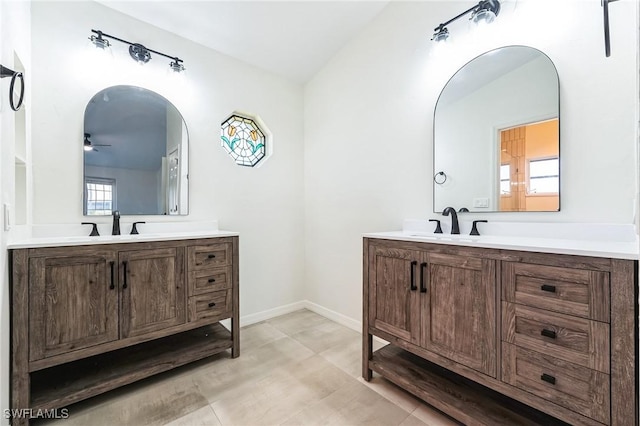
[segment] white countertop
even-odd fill
[[[91,230],[91,226],[67,225],[38,225],[31,228],[30,235],[8,240],[7,249],[13,249],[53,247],[78,246],[100,244],[115,244],[140,242],[161,241],[239,236],[238,232],[224,231],[217,229],[217,220],[209,222],[171,222],[142,224],[137,226],[140,233],[135,235],[125,234],[112,236],[107,233],[110,229],[110,224],[99,224],[99,230],[102,235],[92,237],[87,235]],[[128,232],[131,226],[127,223],[121,223],[121,230]]]
[[[640,258],[640,244],[637,236],[632,226],[622,225],[586,224],[524,224],[526,231],[521,235],[499,235],[501,229],[510,229],[513,233],[517,234],[518,227],[514,224],[509,224],[506,228],[496,224],[491,229],[487,229],[487,235],[471,236],[461,225],[461,235],[437,234],[424,230],[425,226],[415,226],[417,221],[405,221],[404,230],[398,231],[369,233],[363,234],[364,237],[394,240],[422,242],[473,247],[513,250],[598,257],[636,260]],[[566,232],[557,233],[557,227],[562,227]],[[488,228],[485,224],[479,224],[479,229]],[[571,236],[572,229],[577,232],[575,236]],[[432,224],[426,228],[434,228]],[[491,230],[496,231],[493,235]],[[552,235],[561,236],[557,238]]]

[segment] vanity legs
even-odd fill
[[[12,279],[13,284],[10,288],[11,306],[11,343],[12,347],[11,360],[11,388],[10,393],[11,409],[19,410],[30,408],[29,399],[30,378],[28,371],[28,304],[27,257],[25,251],[19,251],[12,254],[10,259]],[[12,413],[3,412],[4,415],[11,414],[11,425],[28,425],[30,419],[16,411],[15,418]]]
[[[362,376],[366,381],[370,381],[372,377],[372,371],[369,367],[369,361],[372,355],[372,335],[368,333],[363,333],[363,349],[362,354],[363,352],[362,369]]]
[[[237,313],[238,311],[236,308],[234,316],[231,321],[232,333],[232,346],[231,355],[233,359],[239,357],[240,353],[239,330],[239,321]]]
[[[232,310],[233,314],[231,320],[232,346],[232,358],[236,358],[240,356],[240,341],[239,337],[240,333],[239,306],[239,243],[238,238],[234,238],[232,244],[232,261],[233,271],[232,275],[233,283]]]
[[[363,346],[362,355],[362,376],[366,381],[370,381],[372,377],[372,371],[369,366],[369,362],[372,357],[373,350],[372,341],[372,336],[369,332],[369,270],[368,266],[369,256],[369,247],[367,239],[363,239],[363,306],[362,329]]]

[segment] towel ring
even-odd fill
[[[17,72],[5,67],[0,65],[0,78],[11,77],[11,80],[9,92],[9,100],[10,106],[13,111],[18,111],[22,105],[24,98],[24,78],[22,72]],[[16,106],[14,102],[14,89],[15,83],[18,78],[20,81],[20,94],[19,99]]]
[[[447,176],[442,170],[434,175],[433,179],[436,184],[441,185],[445,183],[447,179]],[[442,176],[441,178],[437,178],[440,176]]]

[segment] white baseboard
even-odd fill
[[[345,326],[356,331],[361,332],[362,327],[361,322],[307,300],[300,301],[244,316],[241,316],[240,321],[241,327],[253,324],[302,309],[307,309],[335,322]]]
[[[356,320],[320,305],[317,304],[308,300],[303,301],[305,308],[320,315],[337,323],[345,326],[353,330],[360,332],[362,331],[362,325],[361,321]]]
[[[275,308],[244,316],[240,318],[240,323],[241,327],[267,320],[275,317],[293,312],[302,309],[307,309],[324,317],[358,332],[362,333],[362,325],[361,321],[356,320],[308,300],[303,300]],[[381,339],[374,335],[374,340],[384,344],[389,343]]]
[[[306,308],[305,301],[300,301],[289,304],[281,306],[256,313],[243,316],[240,317],[240,326],[242,327],[246,326],[270,319],[275,317],[293,312],[302,309]]]

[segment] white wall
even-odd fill
[[[243,316],[302,300],[303,259],[303,112],[302,87],[122,14],[94,2],[73,1],[69,2],[32,2],[33,98],[34,224],[77,223],[82,222],[82,152],[83,116],[86,104],[96,92],[112,85],[125,84],[143,86],[167,98],[181,111],[189,130],[190,199],[188,216],[177,217],[139,216],[134,219],[152,222],[172,220],[191,221],[219,219],[220,228],[240,232],[240,314]],[[237,166],[220,145],[220,122],[235,110],[249,111],[262,117],[274,134],[274,155],[262,166],[255,169]],[[113,42],[113,65],[102,65],[92,56],[96,51],[86,42],[92,28],[182,58],[187,69],[184,80],[172,80],[167,73],[169,60],[156,55],[147,65],[139,66],[131,60],[124,44]]]
[[[31,154],[30,146],[31,98],[31,52],[30,43],[31,37],[30,4],[26,2],[12,2],[0,1],[0,64],[15,70],[14,58],[17,54],[25,69],[25,98],[24,102],[26,131],[26,145],[20,154],[29,162]],[[0,200],[2,204],[7,203],[11,206],[10,218],[15,223],[15,204],[16,194],[14,169],[15,163],[16,113],[10,109],[8,100],[10,83],[8,78],[0,80]],[[6,243],[11,234],[17,232],[15,225],[9,233],[0,225],[0,274],[2,285],[0,292],[0,410],[9,407],[9,300],[8,261]],[[31,185],[31,166],[26,164],[26,187]],[[30,191],[20,196],[25,197],[29,206],[31,201]],[[0,206],[0,224],[4,224],[4,211]],[[0,424],[8,424],[8,420],[0,415]],[[30,214],[27,210],[26,224],[31,221]]]
[[[471,214],[467,217],[515,221],[561,221],[632,223],[637,186],[637,137],[636,132],[638,24],[637,4],[632,0],[621,0],[610,7],[612,56],[605,59],[602,29],[602,10],[598,1],[521,0],[504,4],[499,18],[481,34],[463,19],[449,26],[452,43],[441,47],[430,41],[431,29],[470,6],[474,2],[393,2],[362,32],[342,49],[305,87],[305,214],[306,258],[305,281],[311,301],[354,319],[361,319],[362,233],[400,229],[403,218],[435,218],[432,206],[432,142],[433,110],[440,90],[457,69],[481,53],[505,45],[528,45],[546,53],[556,65],[559,74],[561,103],[562,211],[554,213],[511,213]]]

